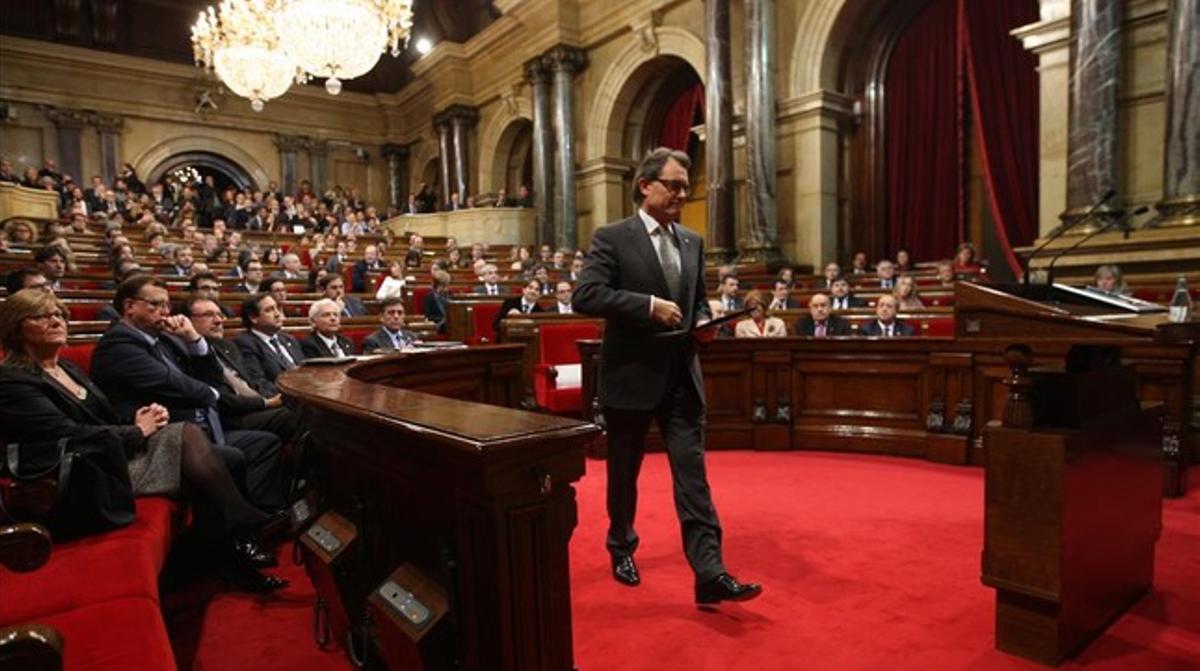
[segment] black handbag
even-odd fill
[[[122,440],[113,429],[98,428],[74,437],[42,442],[9,443],[5,451],[5,467],[19,485],[9,491],[27,486],[32,489],[51,492],[49,496],[12,497],[7,506],[10,515],[46,525],[58,541],[106,531],[131,524],[136,516],[134,496]]]

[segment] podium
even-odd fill
[[[1121,346],[1179,338],[1179,333],[1159,331],[1162,315],[1114,313],[1108,306],[1056,301],[1039,302],[984,287],[960,286],[959,337],[1009,339],[1003,358],[1010,369],[1002,420],[985,428],[985,536],[982,563],[982,583],[996,589],[996,648],[1043,664],[1057,665],[1082,649],[1152,587],[1155,545],[1161,531],[1163,403],[1138,400],[1136,374],[1121,362]],[[1062,366],[1035,368],[1035,348],[1065,342],[1072,344]]]

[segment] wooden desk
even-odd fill
[[[437,652],[438,662],[467,669],[541,669],[564,671],[573,668],[568,543],[577,519],[573,483],[583,475],[585,444],[600,432],[598,427],[573,420],[518,411],[488,403],[513,404],[522,347],[501,345],[409,355],[403,354],[347,365],[298,368],[279,377],[280,391],[310,412],[314,438],[325,458],[321,488],[330,505],[357,525],[363,545],[363,555],[343,598],[353,612],[360,613],[367,594],[399,565],[411,561],[450,594],[449,643]]]

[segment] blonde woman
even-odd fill
[[[745,297],[743,303],[744,307],[751,310],[750,318],[740,321],[735,328],[735,337],[742,338],[775,337],[783,337],[787,336],[785,323],[779,318],[766,316],[766,303],[761,293],[757,290],[752,290]]]
[[[906,311],[923,309],[925,306],[923,302],[919,297],[917,287],[914,279],[911,275],[905,274],[899,277],[893,290],[893,295],[897,300],[899,309]]]

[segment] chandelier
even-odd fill
[[[253,110],[260,113],[266,101],[283,95],[294,80],[302,81],[303,73],[298,70],[296,65],[281,49],[274,19],[279,0],[223,0],[218,10],[208,7],[192,27],[193,52],[196,63],[212,71],[236,94],[249,99]]]
[[[278,0],[279,10],[275,17],[275,25],[282,49],[293,62],[309,75],[327,78],[326,90],[336,96],[342,89],[342,80],[361,76],[372,69],[385,49],[393,56],[398,56],[403,45],[407,44],[412,25],[412,0]]]

